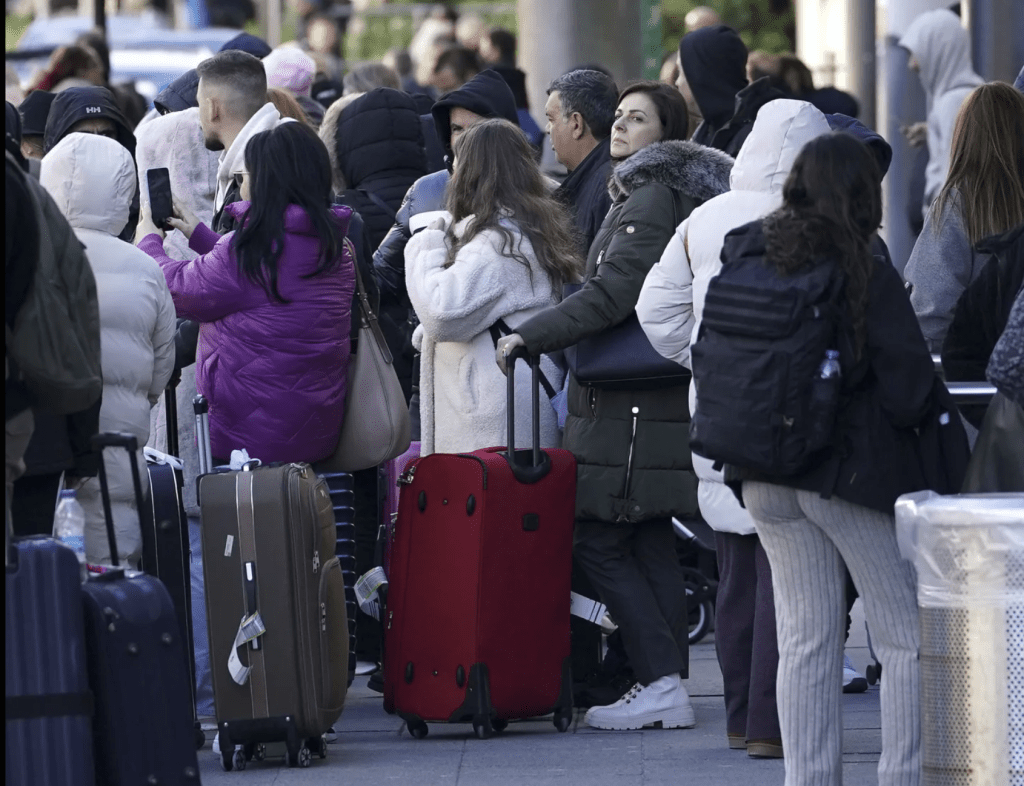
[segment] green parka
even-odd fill
[[[516,329],[533,355],[564,349],[624,321],[634,310],[646,275],[658,260],[677,227],[697,205],[727,190],[733,159],[721,152],[691,142],[673,141],[651,144],[616,166],[608,187],[614,202],[590,250],[582,289],[551,308],[532,317]],[[583,520],[640,522],[676,515],[687,515],[697,511],[696,482],[692,469],[688,438],[689,420],[687,386],[631,391],[600,389],[581,384],[570,374],[563,446],[574,453],[578,461],[577,518]],[[632,441],[634,466],[627,479],[627,463]],[[633,407],[638,409],[636,435],[633,440]]]

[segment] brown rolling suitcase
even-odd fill
[[[242,769],[251,758],[263,759],[267,743],[286,742],[288,765],[308,767],[314,753],[326,757],[325,733],[340,715],[346,698],[349,643],[344,580],[335,549],[335,519],[327,484],[306,464],[246,468],[238,472],[211,472],[206,401],[196,397],[197,432],[200,448],[199,501],[200,505],[211,666],[222,763],[226,769]]]

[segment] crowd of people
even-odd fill
[[[153,445],[167,427],[156,401],[170,383],[183,409],[197,392],[209,399],[212,452],[220,464],[241,448],[260,460],[317,463],[333,455],[344,418],[359,417],[360,402],[347,397],[347,373],[358,333],[355,271],[359,270],[392,352],[423,454],[465,452],[507,442],[506,360],[518,347],[540,357],[544,389],[539,428],[543,447],[567,447],[579,462],[574,557],[618,627],[635,683],[617,702],[590,707],[584,720],[596,729],[689,728],[697,722],[685,685],[689,660],[687,598],[671,519],[701,516],[715,529],[719,573],[716,643],[725,686],[728,745],[756,758],[786,758],[787,784],[840,782],[844,620],[859,592],[885,676],[880,784],[915,784],[921,773],[917,604],[914,574],[896,549],[893,510],[899,495],[927,488],[950,494],[985,410],[965,410],[966,428],[935,372],[931,353],[942,353],[947,379],[990,380],[1016,406],[1024,405],[1021,230],[1024,225],[1024,71],[1016,86],[985,82],[970,69],[969,40],[954,12],[922,14],[902,40],[929,96],[924,226],[903,278],[880,237],[882,180],[893,153],[885,139],[856,120],[856,101],[830,88],[818,89],[796,57],[749,53],[737,32],[706,17],[667,60],[662,80],[619,85],[598,68],[577,68],[551,81],[541,129],[532,116],[511,32],[429,18],[408,50],[340,72],[338,60],[295,46],[272,47],[246,33],[164,89],[146,112],[124,88],[111,89],[101,41],[63,48],[18,106],[6,105],[7,505],[15,534],[51,533],[58,488],[75,488],[87,513],[86,550],[90,564],[110,561],[89,438],[98,431],[126,431]],[[744,369],[692,361],[708,329],[722,324],[721,271],[755,270],[762,289],[821,268],[841,282],[833,346],[842,384],[828,441],[800,471],[774,472],[695,453],[689,445],[729,387],[744,388]],[[77,308],[99,310],[102,397],[82,412],[49,411],[11,357],[11,336],[57,220],[77,236],[96,285],[83,288]],[[667,373],[618,385],[588,381],[578,349],[621,327],[671,363]],[[108,467],[121,559],[138,562],[140,540],[127,457]],[[355,474],[359,568],[371,567],[377,526],[376,468]],[[179,421],[190,519],[197,525],[195,425]],[[174,215],[155,224],[146,172],[169,170]],[[360,621],[360,660],[380,660],[378,634],[368,620]],[[529,374],[518,375],[517,412],[529,412]],[[543,146],[549,142],[565,176],[541,168]],[[516,441],[529,443],[531,418],[518,417]],[[31,209],[49,198],[57,211]]]

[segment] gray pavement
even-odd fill
[[[744,752],[727,749],[721,674],[716,661],[713,634],[691,649],[691,677],[687,684],[699,723],[693,730],[596,731],[583,725],[581,711],[570,731],[560,735],[546,719],[511,723],[505,732],[485,742],[474,738],[471,726],[432,724],[427,739],[415,740],[403,728],[400,720],[383,712],[380,695],[365,688],[365,678],[356,678],[339,725],[337,742],[330,745],[327,760],[315,759],[309,769],[288,769],[281,760],[252,761],[243,773],[223,771],[209,744],[199,754],[202,781],[206,784],[234,783],[252,786],[332,783],[371,786],[375,784],[415,784],[419,786],[547,786],[589,786],[683,784],[738,786],[773,786],[784,783],[784,766],[781,760],[751,760]],[[844,696],[844,785],[855,786],[874,784],[881,747],[879,689],[877,685],[864,694]],[[869,661],[861,604],[856,604],[848,652],[862,674]]]

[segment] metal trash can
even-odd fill
[[[902,555],[916,564],[921,633],[922,786],[1024,786],[1024,495],[997,494],[940,496],[930,491],[902,496],[896,506],[897,533]]]

